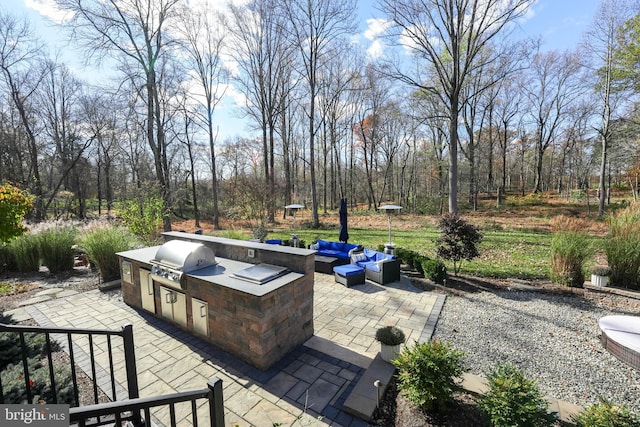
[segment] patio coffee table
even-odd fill
[[[339,258],[319,255],[315,255],[315,261],[314,268],[315,272],[318,272],[326,274],[332,274],[334,267],[342,264]]]
[[[333,268],[335,281],[348,287],[358,284],[362,284],[365,283],[365,273],[364,269],[356,265],[352,264],[337,266]]]

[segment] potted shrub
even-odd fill
[[[606,286],[608,278],[611,274],[611,268],[608,266],[600,265],[596,265],[591,268],[591,283],[596,286]]]
[[[400,345],[404,343],[406,338],[404,332],[400,329],[394,326],[385,326],[384,327],[377,329],[375,339],[381,343],[381,356],[383,360],[390,362],[395,358],[400,351]]]

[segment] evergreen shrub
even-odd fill
[[[432,340],[421,343],[417,342],[411,347],[405,347],[393,362],[398,369],[398,387],[413,404],[425,410],[445,411],[453,399],[453,394],[458,388],[455,379],[461,375],[464,370],[462,362],[463,353],[452,348],[449,343],[436,340]]]
[[[612,404],[606,400],[601,398],[600,403],[592,405],[576,415],[572,416],[572,420],[577,427],[640,427],[640,417],[632,413],[629,409],[624,406]]]
[[[525,378],[524,374],[510,364],[501,364],[487,375],[489,391],[481,398],[480,405],[483,411],[489,416],[492,426],[497,427],[527,426],[542,427],[555,425],[557,418],[556,414],[547,412],[548,406],[547,401],[538,389],[536,383]]]

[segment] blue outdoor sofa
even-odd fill
[[[350,244],[341,242],[327,241],[319,239],[315,243],[311,244],[308,248],[316,251],[315,258],[315,271],[327,274],[333,274],[333,267],[341,265],[350,264],[350,255],[363,250],[363,246],[358,244]]]
[[[337,258],[346,261],[345,263],[349,263],[351,254],[363,250],[363,246],[358,244],[350,244],[341,242],[325,241],[318,238],[317,243],[311,244],[309,248],[316,250],[316,255]]]

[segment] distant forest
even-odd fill
[[[375,56],[352,41],[357,27],[355,0],[254,0],[222,10],[192,7],[178,0],[123,0],[118,2],[54,0],[64,17],[59,28],[84,55],[85,62],[114,68],[99,85],[83,81],[38,38],[30,22],[0,9],[0,183],[9,181],[36,196],[31,220],[59,217],[84,218],[115,213],[120,202],[161,200],[166,231],[174,218],[208,219],[218,228],[220,216],[273,220],[276,210],[290,203],[302,203],[311,210],[313,226],[319,226],[319,212],[337,208],[340,199],[371,209],[388,202],[402,205],[406,211],[437,214],[477,209],[479,199],[548,192],[581,198],[590,188],[598,197],[598,214],[604,214],[612,188],[621,188],[635,199],[640,171],[638,92],[640,84],[640,12],[631,0],[603,0],[581,45],[570,51],[542,51],[540,41],[517,37],[517,20],[524,16],[534,0],[430,0],[379,0],[379,6],[387,18],[380,21],[388,54]],[[219,140],[216,117],[221,98],[232,93],[242,102],[241,114],[257,136]]]

